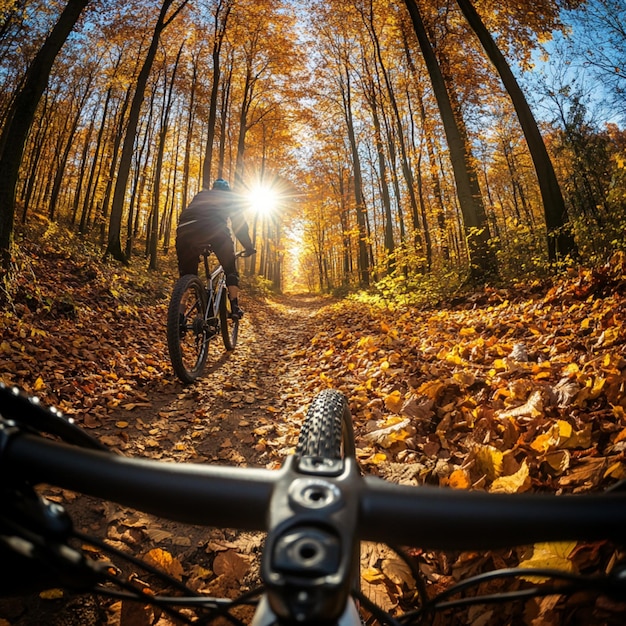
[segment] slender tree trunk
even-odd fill
[[[81,210],[81,215],[79,227],[79,231],[81,234],[86,232],[87,228],[88,217],[91,207],[95,200],[94,187],[94,180],[96,180],[96,176],[101,170],[101,162],[100,153],[102,146],[104,133],[106,128],[106,123],[108,115],[108,110],[111,99],[112,91],[112,87],[108,87],[106,95],[101,120],[99,128],[93,157]]]
[[[534,117],[526,99],[506,60],[476,11],[470,0],[456,0],[467,21],[479,39],[488,56],[499,74],[516,110],[535,167],[543,203],[548,234],[548,252],[550,261],[555,261],[561,256],[577,253],[577,248],[568,226],[569,219],[567,210],[552,163]]]
[[[89,0],[68,0],[58,20],[29,67],[23,84],[12,105],[0,139],[0,273],[8,271],[11,256],[10,251],[13,235],[17,183],[25,145],[41,97],[47,85],[52,66],[59,52],[75,25]]]
[[[159,138],[155,168],[155,177],[153,199],[153,216],[149,250],[150,254],[149,269],[153,270],[157,270],[158,250],[159,220],[160,215],[161,179],[166,140],[167,136],[172,105],[173,89],[176,75],[180,59],[185,42],[183,41],[177,54],[172,71],[169,87],[165,94],[166,100],[163,105]],[[163,74],[166,82],[167,80],[166,69]]]
[[[113,145],[111,149],[111,159],[109,165],[109,171],[100,211],[101,211],[100,234],[101,242],[104,242],[105,234],[106,221],[109,214],[109,209],[114,188],[115,173],[118,166],[118,156],[123,137],[127,110],[131,100],[132,86],[128,85],[118,118],[117,129],[113,137]]]
[[[442,119],[450,153],[451,162],[455,178],[458,198],[464,222],[464,228],[469,257],[471,278],[474,283],[481,283],[490,280],[497,270],[495,256],[489,246],[490,234],[485,212],[480,195],[476,194],[467,144],[456,118],[444,78],[431,43],[429,39],[418,7],[415,0],[405,0],[431,81]]]
[[[220,135],[218,157],[217,178],[224,178],[225,160],[227,137],[227,124],[229,117],[231,87],[232,85],[232,62],[229,68],[227,80],[225,80],[222,87],[220,103]]]
[[[400,150],[400,157],[401,169],[405,180],[411,211],[415,247],[419,250],[422,246],[423,234],[426,235],[425,243],[427,259],[431,257],[430,242],[427,231],[427,224],[420,224],[415,186],[415,182],[406,144],[405,131],[402,124],[402,120],[394,90],[389,74],[386,68],[380,43],[373,21],[373,1],[369,0],[368,16],[362,15],[368,29],[370,37],[375,49],[379,67],[382,74],[393,113],[396,129],[397,138]]]
[[[77,106],[76,113],[70,125],[65,147],[61,156],[55,176],[50,196],[48,211],[49,219],[54,221],[60,191],[66,166],[80,119],[83,108],[89,94],[93,78],[93,73],[89,78],[84,93]]]
[[[220,0],[217,4],[214,19],[214,34],[212,56],[213,68],[212,83],[210,99],[207,133],[207,138],[202,178],[203,182],[203,188],[208,189],[211,187],[211,177],[213,146],[214,146],[217,115],[217,107],[221,73],[220,60],[222,46],[225,35],[228,19],[232,6],[232,2]],[[224,15],[219,16],[223,9]]]
[[[198,62],[195,56],[193,60],[192,79],[189,100],[189,106],[187,124],[183,170],[182,193],[182,206],[185,207],[188,203],[191,156],[191,150],[195,113],[194,109],[195,105],[195,100],[198,82]]]
[[[382,135],[382,128],[378,111],[378,103],[376,86],[372,77],[369,73],[369,68],[365,62],[368,75],[366,89],[366,98],[370,107],[374,129],[374,136],[376,149],[379,179],[379,185],[383,207],[384,225],[384,246],[386,254],[387,272],[390,273],[395,269],[395,244],[393,232],[393,222],[391,208],[391,199],[387,179],[387,164]]]
[[[370,267],[366,241],[367,235],[365,216],[366,211],[364,198],[361,165],[354,127],[351,97],[351,84],[347,59],[343,70],[345,74],[342,89],[343,110],[348,136],[353,167],[355,206],[358,230],[358,258],[359,284],[364,287],[370,284]]]
[[[138,124],[146,86],[159,43],[160,35],[187,3],[189,0],[182,0],[170,17],[165,16],[175,0],[164,0],[158,18],[147,54],[137,80],[135,93],[130,109],[112,202],[108,233],[108,241],[105,256],[109,255],[125,264],[127,260],[121,246],[121,230],[123,210],[136,136],[136,132]]]
[[[71,226],[75,227],[80,203],[80,199],[84,185],[87,169],[87,164],[89,156],[89,150],[91,146],[91,141],[95,125],[95,117],[91,117],[90,123],[85,136],[83,146],[80,162],[78,179],[73,198],[70,222]]]

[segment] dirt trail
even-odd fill
[[[319,297],[300,295],[264,301],[245,298],[246,314],[241,324],[239,343],[235,351],[226,354],[219,345],[203,377],[188,387],[175,380],[173,373],[168,381],[148,385],[144,393],[147,402],[128,403],[112,411],[103,423],[91,431],[108,445],[126,455],[185,462],[276,467],[296,443],[299,426],[316,387],[315,368],[304,359],[304,350],[317,330],[315,315],[328,301]],[[149,552],[165,555],[166,562],[156,562],[186,575],[193,570],[194,585],[213,595],[234,596],[243,588],[256,583],[262,534],[225,531],[176,524],[109,503],[104,503],[58,489],[48,489],[45,495],[64,504],[72,515],[78,530],[104,538],[115,547],[143,557]],[[124,625],[147,623],[149,609],[126,603],[103,604],[89,597],[73,597],[66,593],[63,597],[50,599],[39,596],[0,601],[0,616],[14,626],[30,626],[44,621],[52,626],[87,623]]]
[[[203,377],[190,386],[185,386],[174,380],[171,390],[151,398],[150,406],[138,406],[131,411],[115,412],[108,421],[109,426],[128,422],[126,429],[111,433],[113,445],[119,444],[124,452],[196,462],[215,461],[239,464],[265,464],[272,461],[269,447],[275,448],[281,444],[290,427],[284,428],[294,413],[300,414],[303,405],[312,399],[301,394],[316,372],[301,357],[316,331],[315,314],[326,303],[322,298],[302,295],[264,301],[248,299],[246,314],[241,324],[239,344],[234,352],[226,353],[220,343],[215,346]]]

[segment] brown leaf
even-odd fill
[[[235,580],[240,583],[248,572],[249,566],[249,561],[233,550],[228,550],[218,554],[215,558],[213,565],[214,572],[219,576],[224,576]]]

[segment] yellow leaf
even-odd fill
[[[573,430],[570,424],[563,420],[557,420],[555,424],[545,433],[538,436],[535,439],[531,444],[531,447],[538,452],[543,453],[548,451],[568,442],[572,436]]]
[[[456,354],[448,354],[445,359],[445,361],[454,365],[463,365],[464,363],[463,359],[460,356]]]
[[[471,386],[475,381],[475,375],[470,372],[463,370],[453,373],[453,379],[457,382],[464,386]]]
[[[524,460],[519,470],[511,475],[499,477],[494,481],[488,491],[495,493],[516,493],[525,489],[529,483],[529,470],[525,460]]]
[[[119,421],[117,422],[116,423],[116,427],[123,429],[128,427],[129,423],[125,421]]]
[[[497,414],[499,418],[518,417],[540,417],[543,413],[543,403],[542,396],[540,391],[536,391],[532,393],[527,402],[520,406],[507,410],[499,412]]]
[[[377,453],[365,460],[365,463],[367,463],[375,465],[380,465],[386,462],[387,462],[387,455],[383,453]]]
[[[39,597],[46,600],[53,600],[60,599],[64,597],[64,593],[62,589],[57,588],[48,589],[40,592]]]
[[[505,360],[501,359],[495,359],[493,363],[493,368],[497,371],[505,371],[507,368],[507,364]]]
[[[620,480],[626,478],[626,466],[621,462],[617,461],[610,466],[604,473],[604,478],[611,477]]]
[[[418,390],[418,393],[425,395],[433,400],[436,400],[440,390],[444,387],[444,383],[435,380],[435,381],[426,382],[421,385]]]
[[[615,343],[619,338],[619,327],[613,326],[603,331],[597,342],[596,346],[602,346],[606,347],[611,345]]]
[[[387,409],[395,413],[399,413],[402,407],[402,396],[400,391],[396,390],[390,394],[385,397],[384,402]]]
[[[34,391],[39,391],[45,388],[45,384],[42,378],[43,377],[38,377],[35,382],[33,386]]]
[[[541,453],[547,452],[548,450],[557,446],[559,441],[558,437],[555,436],[554,429],[551,428],[548,432],[540,435],[535,438],[531,444],[531,447],[538,452]]]
[[[463,327],[465,328],[461,328],[459,332],[460,336],[470,336],[476,334],[476,329],[472,327]]]
[[[546,454],[545,460],[551,468],[555,471],[557,475],[561,475],[569,468],[571,455],[567,450],[557,450]]]
[[[606,383],[606,379],[602,377],[596,377],[590,391],[590,395],[588,396],[592,399],[595,399],[600,396]]]
[[[556,569],[568,572],[574,571],[574,566],[569,557],[576,546],[576,542],[553,542],[549,543],[538,543],[533,546],[533,555],[528,559],[520,562],[519,567],[524,568],[541,568]],[[530,581],[536,582],[537,578],[530,575],[522,577]]]
[[[370,567],[360,572],[361,577],[366,581],[371,583],[377,581],[384,580],[385,577],[381,571],[372,567]]]
[[[480,472],[486,475],[489,480],[493,480],[499,477],[502,473],[503,453],[492,446],[484,445],[480,445],[476,447],[476,464]]]
[[[578,448],[583,449],[591,448],[592,442],[592,423],[587,423],[582,430],[573,432],[562,444],[562,447],[570,449]]]
[[[573,430],[572,426],[564,420],[557,420],[556,424],[557,424],[559,435],[563,440],[572,436]]]
[[[375,342],[372,336],[365,336],[360,339],[357,345],[358,348],[364,348],[368,351],[371,351],[375,349]]]
[[[167,551],[160,548],[154,548],[147,553],[145,557],[146,561],[178,580],[182,580],[183,569],[181,563]]]

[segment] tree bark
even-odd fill
[[[457,189],[457,194],[464,222],[464,229],[469,257],[471,280],[477,284],[488,282],[497,271],[495,256],[489,247],[490,234],[486,215],[480,194],[475,190],[477,179],[473,174],[467,143],[458,123],[443,75],[415,0],[405,0],[431,81],[444,127]]]
[[[516,110],[533,162],[537,176],[543,203],[548,236],[548,255],[551,262],[563,256],[577,253],[577,248],[568,226],[568,213],[552,163],[534,117],[526,99],[506,60],[470,0],[456,0],[458,5],[472,29],[477,36],[486,53],[498,72]]]
[[[75,25],[89,0],[69,0],[52,30],[29,67],[22,87],[14,101],[0,139],[0,270],[3,274],[8,270],[10,261],[10,251],[13,235],[17,183],[26,140],[30,131],[38,104],[47,85],[52,66],[59,52]]]
[[[207,138],[203,168],[202,181],[203,188],[208,189],[211,187],[212,156],[215,137],[217,114],[217,107],[221,73],[220,60],[222,46],[225,35],[229,15],[232,8],[232,1],[219,0],[215,11],[214,24],[214,37],[212,54],[213,72],[208,121]],[[223,9],[224,14],[220,22],[220,14]]]
[[[164,0],[153,33],[152,39],[137,80],[136,88],[131,105],[124,140],[113,196],[109,223],[107,247],[105,251],[105,256],[109,255],[123,263],[128,263],[121,246],[121,228],[124,203],[131,165],[138,124],[146,86],[158,46],[161,33],[183,8],[189,0],[181,0],[180,4],[167,19],[166,15],[174,0]]]

